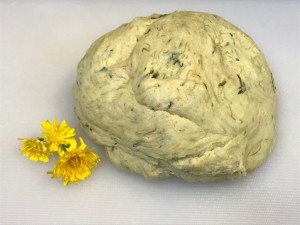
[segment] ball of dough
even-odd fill
[[[94,42],[78,65],[78,77],[73,89],[75,111],[83,128],[89,137],[96,142],[105,146],[109,159],[119,168],[141,174],[147,178],[157,178],[178,177],[188,181],[209,181],[240,178],[261,164],[271,150],[275,139],[275,88],[272,74],[262,53],[252,39],[235,26],[218,16],[204,13],[180,11],[164,15],[154,14],[148,17],[139,17],[104,35]]]

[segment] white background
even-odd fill
[[[0,175],[0,224],[152,224],[238,224],[299,224],[300,218],[300,152],[299,83],[300,21],[299,15],[300,7],[299,1],[143,1],[0,1],[0,8]],[[65,187],[57,180],[53,180],[45,173],[53,168],[54,159],[48,164],[35,163],[22,156],[19,150],[18,137],[32,137],[39,135],[41,121],[57,117],[60,121],[65,118],[73,127],[77,128],[80,135],[87,139],[88,146],[95,146],[85,136],[80,129],[72,108],[71,88],[76,78],[76,66],[87,49],[96,38],[137,16],[171,12],[176,10],[189,10],[210,12],[221,16],[239,27],[253,38],[264,52],[277,84],[278,103],[277,118],[277,142],[273,152],[263,165],[243,179],[236,182],[200,183],[192,184],[176,179],[157,181],[148,181],[137,175],[119,171],[109,162],[101,146],[97,146],[96,152],[101,155],[101,164],[94,171],[90,178],[78,184]]]

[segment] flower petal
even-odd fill
[[[65,187],[71,182],[77,184],[81,180],[85,179],[91,175],[91,170],[99,163],[100,159],[96,154],[91,152],[86,149],[86,145],[81,137],[80,142],[81,144],[79,148],[74,148],[70,146],[68,150],[61,155],[59,159],[56,163],[54,167],[53,174],[52,178],[59,178],[63,179]]]
[[[49,146],[43,141],[39,140],[41,139],[33,138],[28,138],[30,139],[23,138],[18,139],[22,141],[22,145],[21,150],[24,156],[28,157],[31,160],[36,162],[39,161],[43,162],[47,162],[49,161],[49,157],[51,153],[50,149],[49,151]]]

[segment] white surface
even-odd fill
[[[300,30],[299,1],[199,1],[126,1],[97,1],[1,1],[0,6],[0,139],[0,185],[0,224],[182,224],[299,224],[300,194],[300,161],[299,74]],[[205,11],[220,15],[242,29],[253,38],[265,54],[276,81],[278,98],[277,131],[277,142],[273,153],[259,169],[237,182],[224,182],[204,184],[189,184],[177,179],[172,179],[161,181],[148,181],[137,175],[122,172],[113,167],[106,157],[102,148],[98,146],[97,151],[102,157],[101,165],[95,169],[91,177],[78,185],[70,185],[66,188],[59,181],[50,179],[46,172],[52,169],[54,160],[47,164],[34,163],[20,155],[18,137],[31,137],[39,134],[41,121],[57,117],[61,120],[66,119],[82,136],[86,137],[79,128],[72,107],[71,88],[75,80],[77,63],[94,40],[103,34],[132,19],[136,16],[171,12],[177,10]],[[88,141],[88,146],[93,146],[93,142]]]

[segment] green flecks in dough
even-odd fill
[[[213,49],[211,53],[212,54],[214,54],[216,50],[217,47],[214,43]]]
[[[105,67],[102,67],[100,70],[100,72],[107,72],[109,70]]]
[[[157,15],[158,14],[155,15],[150,17],[150,19],[156,19],[167,16],[169,14],[165,14]]]
[[[147,73],[145,74],[140,77],[140,81],[142,82],[143,81],[147,78],[149,77],[149,73]]]
[[[276,87],[274,81],[273,75],[271,71],[270,75],[271,77],[271,83],[274,93],[276,91]]]
[[[225,79],[221,81],[218,85],[220,87],[225,85],[226,84],[226,80]]]
[[[237,73],[238,80],[239,78],[240,85],[238,94],[243,94],[246,90],[246,85],[245,84],[239,75]]]
[[[144,35],[148,34],[151,30],[152,29],[148,29],[144,34]]]
[[[154,71],[155,70],[151,70],[150,72],[145,74],[141,77],[140,81],[142,81],[149,77],[149,78],[153,78],[156,79],[159,75],[159,73]]]
[[[89,128],[90,127],[89,124],[85,123],[83,124],[84,128]]]
[[[180,61],[179,56],[182,54],[180,53],[172,53],[170,58],[169,59],[173,64],[174,65],[178,64],[181,68],[183,65],[184,64]]]
[[[160,73],[156,72],[152,74],[151,78],[157,79],[156,78],[160,75],[158,74]]]
[[[149,49],[145,47],[143,47],[141,51],[143,51],[141,52],[147,51],[148,53]]]
[[[111,57],[114,51],[114,49],[113,48],[109,49],[110,46],[108,46],[103,53],[103,55],[107,57],[107,58]]]
[[[170,101],[167,106],[167,109],[170,109],[172,107],[173,103],[174,102]]]

